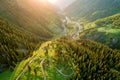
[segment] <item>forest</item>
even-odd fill
[[[39,45],[42,42],[46,40],[42,39],[38,36],[32,33],[26,31],[21,28],[9,23],[9,22],[6,21],[2,19],[0,19],[0,60],[1,58],[0,62],[1,66],[3,64],[7,64],[6,66],[10,67],[12,70],[16,65],[17,63],[24,59],[29,58],[27,57],[31,56],[31,52],[33,52],[36,48],[37,50],[37,46],[35,45]]]
[[[29,62],[30,58],[29,58],[26,60],[21,62],[21,63],[16,69],[16,70],[12,76],[11,79],[12,80],[16,79],[25,68],[26,66],[26,70],[24,72],[19,78],[20,80],[25,79],[25,80],[29,79],[36,80],[41,80],[46,78],[47,79],[52,80],[56,79],[59,80],[63,79],[61,80],[110,80],[108,79],[115,80],[119,80],[120,78],[120,51],[118,50],[113,50],[110,48],[102,44],[94,42],[95,41],[86,40],[82,39],[78,40],[74,40],[70,37],[62,37],[62,38],[54,40],[49,42],[43,43],[39,50],[34,53],[35,54],[40,53],[34,60],[34,61],[27,66],[27,62]],[[46,49],[41,52],[42,47],[46,47],[44,48]],[[59,70],[63,70],[62,71],[60,74]],[[44,68],[41,67],[41,65],[44,67]],[[22,65],[23,64],[25,65]],[[42,71],[43,70],[43,73]]]

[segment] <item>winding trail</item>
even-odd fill
[[[46,76],[43,68],[43,62],[46,60],[44,59],[43,59],[40,64],[41,69],[44,77],[44,80],[46,80]]]
[[[79,34],[82,27],[78,22],[74,21],[71,21],[66,15],[65,20],[66,18],[65,22],[66,20],[66,24],[71,23],[77,25],[77,30],[72,36],[73,39],[75,39],[78,34]],[[66,30],[66,27],[64,27],[64,30]]]
[[[34,60],[41,52],[45,50],[45,48],[42,48],[42,50],[40,52],[33,56],[33,58],[27,63],[26,64],[24,68],[19,74],[15,80],[19,80],[19,79],[24,73],[27,69],[27,68]]]
[[[73,64],[71,59],[68,61],[70,61],[72,65],[71,70],[73,71],[69,74],[65,74],[61,71],[66,70],[62,68],[60,69],[59,70],[56,66],[55,68],[57,71],[58,72],[65,77],[69,77],[73,75],[74,73],[74,69],[73,68],[74,64]]]
[[[59,73],[65,77],[72,76],[74,74],[74,70],[72,68],[72,72],[69,74],[68,75],[63,73],[61,68],[61,70],[59,70],[59,69],[55,67],[55,68]]]
[[[81,29],[81,25],[77,22],[72,22],[78,26],[77,30],[78,29],[72,36],[73,39],[75,39],[78,34],[79,34]]]

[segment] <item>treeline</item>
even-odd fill
[[[22,29],[21,28],[11,24],[1,19],[0,20],[0,57],[1,61],[0,59],[0,64],[8,64],[10,66],[15,66],[17,62],[19,62],[24,59],[30,56],[32,54],[30,54],[34,49],[35,51],[36,45],[37,45],[41,42],[45,40],[41,39],[40,38],[40,37],[29,32]]]

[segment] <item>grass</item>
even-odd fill
[[[120,29],[110,29],[102,28],[98,28],[98,32],[101,32],[106,33],[102,36],[105,38],[106,38],[106,42],[110,41],[110,38],[119,38],[120,34]]]
[[[101,32],[112,33],[113,34],[120,33],[120,29],[107,29],[102,27],[97,29],[99,30],[97,31]]]
[[[0,73],[0,80],[9,80],[12,73],[10,70],[7,70],[2,73]]]

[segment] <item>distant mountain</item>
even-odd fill
[[[63,10],[65,8],[75,1],[77,0],[58,0],[55,5],[56,5],[61,9]]]
[[[75,17],[76,19],[81,18],[89,21],[93,21],[97,19],[109,16],[114,14],[120,12],[120,0],[76,0],[75,2],[70,5],[66,8],[65,7],[64,13],[69,16],[71,17]]]

